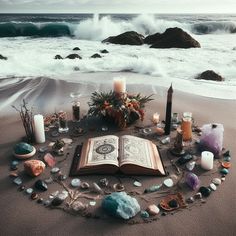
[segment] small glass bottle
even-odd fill
[[[80,106],[79,97],[82,95],[78,92],[72,92],[71,94],[70,92],[70,97],[74,98],[73,99],[72,104],[72,111],[73,121],[80,121]]]
[[[181,127],[183,134],[183,141],[191,141],[192,139],[192,113],[190,112],[184,112],[183,115],[181,126]]]
[[[58,114],[59,130],[58,128],[59,133],[67,133],[69,131],[67,117],[67,113],[64,111],[60,111]]]

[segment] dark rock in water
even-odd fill
[[[151,36],[147,36],[150,37],[145,41],[151,41],[155,39],[155,41],[151,47],[152,48],[190,48],[194,47],[195,48],[199,48],[200,46],[199,42],[197,41],[193,38],[187,33],[181,29],[177,27],[173,28],[168,28],[164,33],[159,35],[157,34]]]
[[[7,57],[4,56],[0,54],[0,60],[7,60]]]
[[[57,55],[53,58],[56,59],[64,59],[60,56],[62,55]]]
[[[91,58],[101,58],[101,55],[97,53],[96,53],[92,55]]]
[[[173,208],[177,208],[179,206],[178,202],[174,199],[168,202],[169,207]]]
[[[144,43],[147,44],[154,44],[158,39],[159,41],[159,39],[161,35],[160,33],[156,33],[152,35],[148,35],[144,40]]]
[[[81,49],[78,47],[73,48],[74,51],[77,51]]]
[[[105,43],[109,43],[125,45],[142,45],[144,42],[144,36],[134,31],[130,31],[123,33],[119,35],[115,36],[114,36],[109,37],[101,42]]]
[[[77,66],[75,66],[74,69],[74,71],[79,71],[81,69]]]
[[[224,78],[218,74],[211,70],[208,70],[203,72],[194,79],[197,79],[207,80],[220,81],[224,81]]]
[[[82,57],[81,57],[77,54],[71,54],[69,55],[65,58],[72,59],[82,59]]]
[[[202,186],[202,187],[199,188],[199,192],[201,193],[203,197],[208,197],[211,193],[211,189],[207,187]]]
[[[39,190],[43,191],[47,191],[48,187],[46,183],[42,180],[37,180],[34,185],[36,189],[37,188]]]
[[[109,53],[109,50],[108,52],[105,48],[104,50],[100,50],[100,53],[105,53],[103,54],[108,53]]]

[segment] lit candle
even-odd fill
[[[44,124],[44,120],[42,115],[39,114],[34,116],[34,129],[35,139],[36,143],[44,143],[45,141],[45,137]]]
[[[213,165],[214,155],[212,152],[207,151],[203,151],[201,154],[201,167],[206,170],[210,170],[213,169]]]
[[[152,120],[154,124],[155,124],[159,123],[160,115],[160,114],[156,112],[156,113],[153,114]]]
[[[116,93],[125,93],[126,91],[126,79],[124,78],[114,78],[113,83],[113,91]]]

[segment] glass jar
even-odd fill
[[[75,101],[73,102],[72,103],[72,110],[73,120],[75,121],[79,121],[80,119],[80,102],[76,101]]]
[[[181,126],[181,127],[183,134],[183,141],[191,141],[192,139],[192,113],[190,112],[184,112],[183,115]]]
[[[65,111],[59,111],[58,116],[59,130],[58,128],[59,133],[65,133],[69,131],[68,125],[67,114]]]

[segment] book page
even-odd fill
[[[118,148],[119,138],[116,136],[112,135],[109,135],[105,136],[94,138],[89,139],[89,149],[86,162],[86,166],[105,164],[113,164],[118,166]]]
[[[120,165],[127,164],[133,164],[138,165],[149,168],[154,168],[154,163],[152,162],[153,158],[153,152],[150,146],[150,141],[140,138],[134,136],[126,135],[125,135],[120,138],[120,146],[121,150],[120,151],[122,155],[120,155]]]

